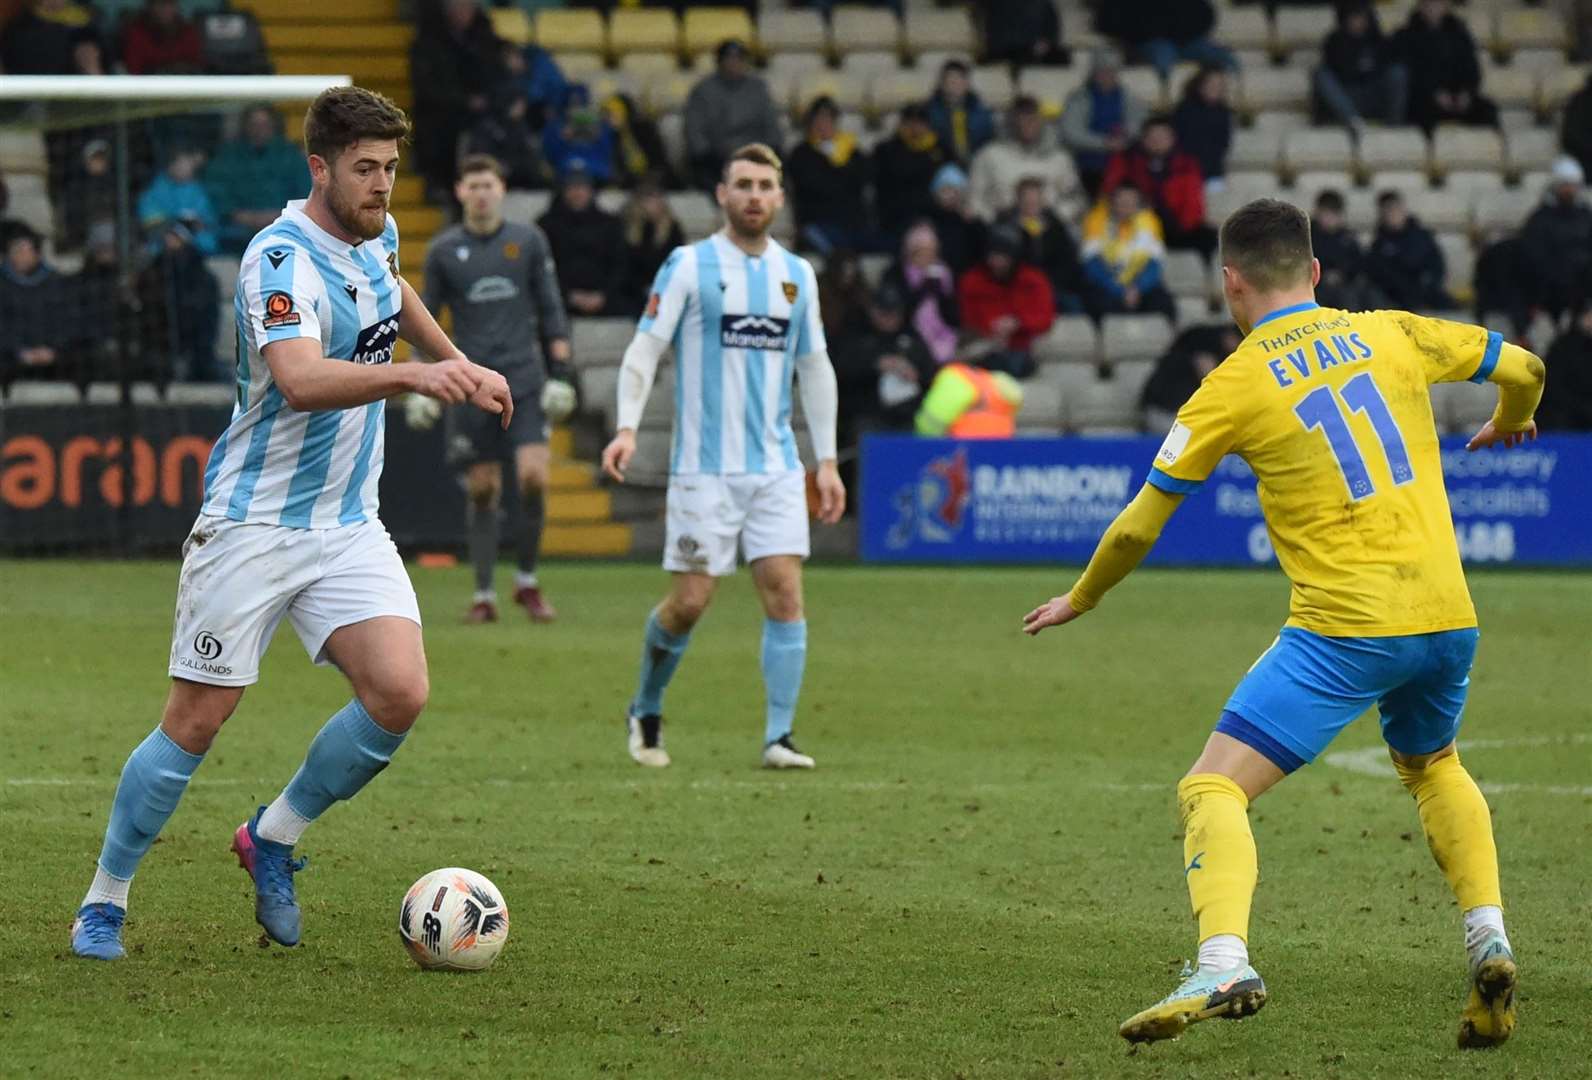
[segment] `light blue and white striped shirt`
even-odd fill
[[[638,330],[673,344],[676,370],[671,474],[769,474],[801,468],[790,420],[796,359],[827,350],[820,314],[815,273],[809,262],[770,240],[763,255],[752,258],[719,233],[700,242],[675,249],[661,267]]]
[[[236,520],[315,529],[355,524],[376,518],[384,447],[384,400],[348,409],[299,412],[288,406],[260,352],[266,344],[301,337],[319,339],[325,357],[365,364],[390,364],[397,339],[402,298],[397,275],[398,231],[391,216],[380,238],[352,246],[325,232],[303,213],[303,200],[290,202],[280,217],[254,237],[243,258],[235,290],[237,352],[236,399],[231,422],[212,450],[205,474],[204,513]]]

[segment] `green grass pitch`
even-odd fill
[[[1286,613],[1287,582],[1277,573],[1141,572],[1083,621],[1030,641],[1017,632],[1022,612],[1069,584],[1071,571],[810,569],[811,649],[797,735],[821,766],[810,776],[760,772],[759,616],[746,574],[729,581],[694,639],[668,700],[673,768],[643,773],[625,756],[621,723],[646,612],[666,583],[661,571],[634,565],[552,565],[542,575],[562,620],[536,628],[515,611],[495,627],[464,627],[467,572],[416,570],[431,662],[432,704],[389,771],[303,838],[304,945],[261,948],[246,879],[227,851],[233,827],[286,782],[319,724],[347,698],[337,673],[310,667],[288,627],[134,883],[125,962],[107,966],[71,958],[66,927],[91,873],[117,776],[127,753],[155,722],[165,691],[174,563],[0,562],[0,822],[5,908],[0,920],[0,1076],[1070,1077],[1563,1077],[1592,1075],[1592,746],[1587,725],[1589,575],[1472,574],[1483,634],[1461,746],[1493,805],[1511,934],[1522,961],[1521,1025],[1509,1046],[1483,1054],[1453,1049],[1464,978],[1457,910],[1422,841],[1413,804],[1379,761],[1375,721],[1359,721],[1333,749],[1348,754],[1293,776],[1251,811],[1262,860],[1251,946],[1272,998],[1258,1018],[1210,1024],[1132,1055],[1114,1033],[1119,1020],[1166,993],[1195,940],[1180,871],[1173,785],[1197,753],[1232,685],[1271,640]],[[424,871],[454,863],[486,872],[507,895],[513,923],[506,953],[484,976],[422,974],[402,952],[395,929],[400,895]]]

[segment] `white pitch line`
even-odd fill
[[[1396,778],[1396,772],[1383,746],[1332,752],[1321,758],[1323,763],[1353,773],[1381,779]],[[1461,743],[1461,751],[1535,748],[1592,742],[1592,734],[1573,733],[1568,735],[1466,740]],[[1511,782],[1486,782],[1478,785],[1483,792],[1489,794],[1534,793],[1578,797],[1592,796],[1592,785],[1557,785]]]

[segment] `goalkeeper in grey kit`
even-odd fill
[[[425,262],[424,302],[432,312],[450,308],[454,342],[474,361],[504,374],[515,402],[514,420],[505,432],[494,423],[480,423],[463,408],[448,409],[446,423],[448,460],[465,474],[470,555],[477,588],[466,621],[491,622],[498,618],[493,578],[498,555],[502,462],[512,460],[524,511],[524,530],[518,539],[515,599],[536,622],[551,622],[557,614],[542,594],[536,571],[545,513],[545,490],[550,468],[550,424],[564,420],[577,404],[571,380],[569,326],[547,240],[536,225],[504,222],[501,209],[506,191],[502,166],[488,155],[470,155],[462,161],[455,193],[464,209],[464,221],[441,232],[430,245]],[[441,409],[430,399],[412,396],[406,405],[411,426],[426,427],[436,421]]]

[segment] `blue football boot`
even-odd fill
[[[126,913],[124,908],[108,903],[85,904],[78,912],[71,929],[71,944],[73,953],[79,957],[101,960],[114,960],[123,958],[126,953],[121,941],[121,932]]]
[[[231,845],[240,865],[253,879],[256,895],[256,919],[273,941],[285,946],[296,946],[300,939],[300,910],[295,897],[293,875],[304,868],[306,859],[293,860],[291,846],[260,839],[256,832],[258,822],[266,807],[261,806],[253,818],[238,827]]]

